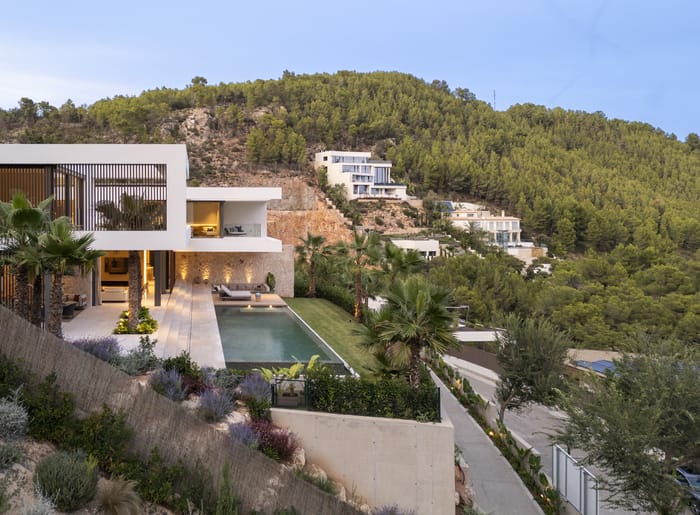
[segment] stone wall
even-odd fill
[[[320,235],[326,237],[326,244],[333,244],[341,241],[348,242],[352,239],[352,232],[347,225],[344,217],[337,209],[328,209],[321,200],[315,200],[314,209],[303,211],[268,211],[268,227],[267,232],[269,237],[280,239],[283,243],[295,246],[301,243],[300,238],[306,238],[307,234]]]
[[[290,245],[282,245],[282,253],[224,253],[200,252],[176,253],[176,275],[178,279],[193,282],[206,282],[210,284],[247,283],[264,283],[268,272],[275,274],[276,284],[275,293],[284,297],[294,297],[294,247]]]

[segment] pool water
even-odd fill
[[[244,364],[254,364],[258,366],[283,366],[297,361],[306,362],[314,355],[318,354],[322,363],[342,363],[324,342],[299,323],[287,308],[252,308],[215,306],[216,314],[226,364],[231,368],[246,368]]]

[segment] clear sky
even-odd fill
[[[59,106],[69,98],[78,105],[121,94],[132,95],[161,86],[183,88],[196,76],[204,76],[210,84],[280,78],[284,70],[300,73],[388,70],[410,73],[425,80],[445,80],[451,88],[469,88],[479,99],[492,103],[501,111],[513,104],[529,102],[554,107],[604,112],[608,117],[646,122],[684,139],[689,132],[700,133],[700,69],[697,62],[700,48],[700,1],[690,0],[358,0],[350,2],[309,0],[262,0],[246,2],[239,0],[138,0],[103,1],[97,0],[4,0],[0,12],[0,108],[16,107],[21,96]]]

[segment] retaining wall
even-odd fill
[[[349,493],[353,490],[371,506],[397,505],[404,510],[412,510],[421,515],[441,515],[454,514],[454,428],[450,422],[422,423],[416,421],[320,413],[274,408],[272,412],[273,423],[290,428],[299,438],[305,450],[307,460],[322,467],[330,477],[341,482]]]

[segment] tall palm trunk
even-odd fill
[[[48,331],[60,338],[62,338],[62,321],[63,299],[63,273],[57,271],[53,273],[50,296],[50,301],[49,318],[46,327]]]
[[[362,304],[362,271],[359,265],[355,275],[355,292],[354,315],[355,319],[359,322],[361,319],[362,312],[361,308]]]
[[[36,326],[41,327],[43,319],[42,305],[43,295],[43,280],[41,275],[37,274],[33,281],[32,286],[31,316],[31,323]]]
[[[417,343],[413,343],[410,345],[411,355],[411,361],[409,365],[408,374],[408,379],[409,383],[413,388],[417,389],[420,385],[420,347]]]
[[[309,267],[309,287],[308,294],[310,298],[315,298],[316,296],[315,268],[315,260],[313,255],[310,260]]]
[[[128,256],[128,296],[129,304],[127,325],[130,333],[136,333],[139,320],[139,313],[141,306],[141,280],[140,259],[138,251],[130,250]]]
[[[23,265],[16,267],[15,276],[14,307],[15,314],[27,320],[30,320],[29,291],[29,275],[27,267]]]

